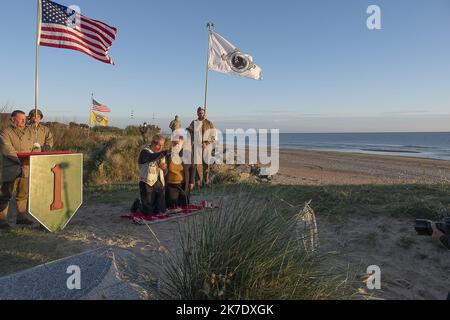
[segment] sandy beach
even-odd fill
[[[450,181],[450,161],[436,160],[420,158],[391,156],[356,153],[345,153],[282,149],[280,153],[280,168],[279,173],[273,182],[281,184],[303,184],[307,185],[348,184],[389,184],[422,183],[445,183]]]

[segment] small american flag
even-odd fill
[[[94,99],[92,99],[92,110],[94,111],[106,113],[111,112],[111,110],[106,106],[101,104]]]
[[[39,32],[39,45],[44,46],[74,50],[82,52],[102,62],[110,64],[115,64],[108,54],[111,46],[116,37],[117,29],[106,24],[100,21],[88,18],[67,7],[48,0],[41,0],[41,26]]]

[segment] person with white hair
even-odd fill
[[[152,140],[151,144],[143,149],[140,153],[138,161],[140,181],[139,183],[140,195],[140,199],[135,200],[131,208],[131,212],[134,213],[139,212],[146,215],[152,215],[166,212],[165,197],[165,179],[164,177],[167,169],[166,158],[168,151],[162,151],[165,143],[165,138],[160,135],[155,135]]]

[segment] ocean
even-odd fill
[[[323,151],[352,152],[372,154],[416,157],[446,160],[450,160],[450,132],[444,133],[280,133],[280,148],[285,149],[299,149]]]

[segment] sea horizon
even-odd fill
[[[325,151],[349,153],[358,153],[410,157],[444,160],[450,161],[450,132],[370,132],[366,133],[279,133],[279,149]],[[238,135],[239,139],[235,136],[235,143],[239,146],[255,146],[259,140],[258,136],[254,136],[250,137],[246,135]],[[270,134],[267,137],[267,143],[270,148],[271,143]],[[266,147],[265,143],[259,147]]]
[[[450,160],[450,132],[369,132],[365,133],[280,133],[280,149],[297,149],[321,151],[348,152],[371,154],[414,157],[443,160]]]
[[[371,131],[357,132],[358,131],[352,132],[335,132],[331,131],[329,132],[280,132],[280,134],[396,134],[400,134],[404,133],[407,134],[412,133],[416,134],[429,133],[446,133],[450,134],[450,131],[375,131]]]

